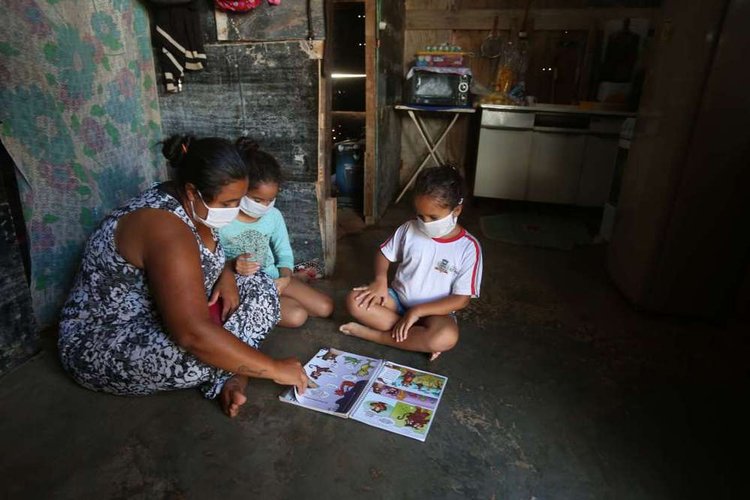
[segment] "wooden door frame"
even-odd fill
[[[366,133],[365,139],[363,210],[365,222],[369,226],[377,221],[377,160],[377,66],[378,0],[365,0],[365,71],[366,75],[365,118]]]
[[[313,47],[318,57],[318,146],[316,194],[318,202],[318,213],[321,236],[325,275],[329,276],[334,272],[336,257],[337,231],[337,199],[331,196],[331,163],[332,141],[331,132],[332,110],[332,94],[331,67],[333,4],[335,0],[325,0],[323,5],[326,30],[326,37],[322,44],[318,42],[313,42]]]

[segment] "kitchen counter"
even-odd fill
[[[599,109],[588,109],[573,105],[545,104],[537,104],[533,106],[504,105],[498,104],[480,104],[480,109],[503,111],[526,112],[524,113],[539,112],[572,113],[579,114],[616,116],[623,117],[632,117],[637,116],[635,112],[616,111]]]
[[[582,108],[578,106],[542,104],[530,106],[483,104],[481,108],[481,123],[475,175],[474,196],[584,206],[603,206],[609,196],[615,168],[619,137],[623,122],[636,113]]]

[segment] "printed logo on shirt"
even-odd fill
[[[441,273],[445,274],[452,273],[458,273],[458,269],[455,265],[451,265],[447,259],[441,259],[437,264],[434,269]]]

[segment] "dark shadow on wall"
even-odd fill
[[[29,287],[29,254],[19,195],[14,172],[14,164],[6,149],[0,143],[0,377],[33,355],[38,349],[39,337],[37,333],[31,303]]]

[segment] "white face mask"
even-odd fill
[[[247,196],[244,196],[240,202],[240,208],[242,212],[251,217],[256,218],[260,218],[264,216],[275,204],[275,198],[267,205],[258,202]]]
[[[455,228],[457,221],[457,217],[454,211],[450,211],[452,212],[442,219],[429,222],[425,222],[418,218],[417,219],[418,228],[430,238],[440,238],[450,233]]]
[[[204,201],[200,192],[196,190],[202,202],[208,211],[207,217],[204,219],[196,215],[193,201],[191,199],[191,206],[193,214],[193,218],[199,221],[210,228],[219,229],[229,224],[236,218],[239,213],[240,208],[238,207],[219,208],[209,207]]]

